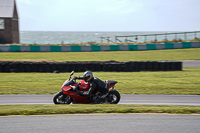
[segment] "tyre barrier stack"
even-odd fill
[[[98,61],[78,62],[68,62],[70,61],[64,62],[18,62],[4,61],[0,61],[0,72],[7,72],[5,73],[14,72],[40,72],[44,73],[49,72],[56,72],[54,71],[61,72],[72,72],[70,71],[83,72],[88,70],[95,71],[116,72],[129,72],[150,71],[178,71],[182,70],[182,62],[176,61],[125,61],[121,62],[113,61]]]

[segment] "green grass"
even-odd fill
[[[0,52],[0,60],[34,60],[39,61],[37,60],[48,61],[52,60],[55,61],[104,61],[108,60],[125,61],[150,61],[171,60],[200,60],[200,48],[191,48],[189,49],[180,49],[160,50],[140,51],[122,51],[92,52]]]
[[[200,114],[200,106],[189,106],[161,105],[113,105],[103,104],[101,105],[0,105],[1,110],[0,111],[0,116],[13,115],[37,115],[56,114],[82,114],[101,113],[162,113],[181,114]]]
[[[179,94],[180,95],[200,95],[200,68],[198,67],[196,68],[186,68],[182,71],[150,72],[94,72],[94,76],[99,78],[103,80],[109,79],[119,81],[116,85],[116,89],[122,94],[171,94],[175,95]],[[60,91],[61,86],[68,77],[70,73],[62,73],[58,74],[48,73],[0,73],[0,95],[24,94],[54,94]],[[75,72],[74,76],[79,76],[84,73],[77,73]]]

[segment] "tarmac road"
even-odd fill
[[[185,67],[200,67],[200,60],[192,60],[188,61],[182,61],[182,66]]]
[[[38,116],[22,116],[0,117],[0,133],[59,133],[117,133],[200,133],[200,115],[174,115],[152,114],[103,114],[97,115],[60,115]]]
[[[200,95],[140,95],[126,94],[128,95],[122,94],[121,97],[119,104],[136,104],[155,105],[191,105],[200,106]],[[21,104],[53,104],[53,100],[52,100],[54,95],[0,95],[0,105],[4,105]]]

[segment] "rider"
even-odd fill
[[[102,103],[105,96],[108,92],[108,88],[105,82],[95,77],[93,77],[93,73],[90,71],[86,71],[83,75],[83,76],[76,77],[76,76],[72,79],[84,79],[85,81],[90,83],[90,89],[87,91],[80,91],[76,89],[77,93],[82,96],[89,97],[90,97],[91,94],[97,94],[95,93],[100,92],[99,96],[95,102],[93,103],[98,104]]]

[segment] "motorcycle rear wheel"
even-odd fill
[[[109,90],[109,93],[107,97],[108,97],[109,101],[107,101],[111,104],[117,104],[120,100],[121,97],[118,91],[114,90]]]
[[[53,99],[54,104],[70,104],[72,101],[71,97],[66,95],[61,91],[56,94],[55,95]]]

